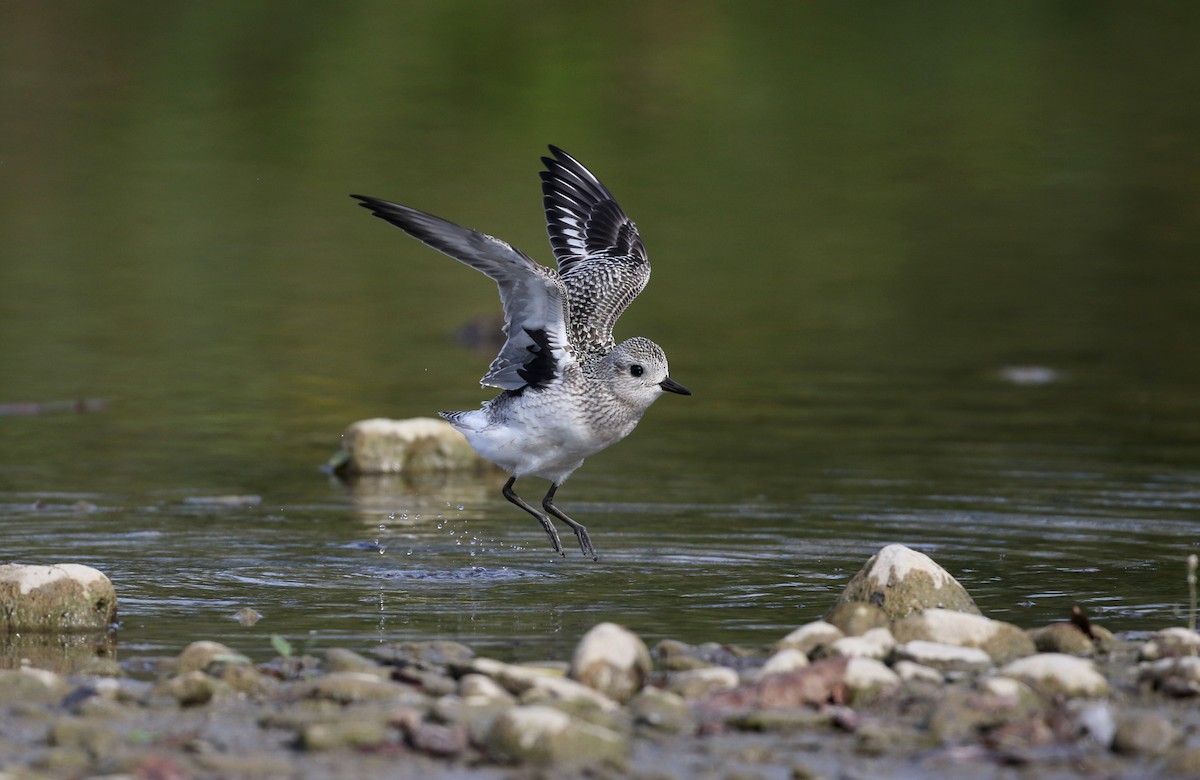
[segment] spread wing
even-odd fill
[[[480,384],[515,391],[527,386],[543,387],[560,378],[565,366],[574,361],[566,326],[568,315],[567,290],[556,272],[537,263],[505,242],[409,207],[366,196],[351,195],[374,215],[398,227],[429,246],[485,274],[497,283],[504,310],[506,341]]]
[[[617,319],[648,282],[651,268],[635,224],[624,213],[606,187],[580,163],[557,147],[549,146],[553,157],[542,158],[547,170],[541,173],[549,237],[570,302],[569,324],[573,343],[579,348],[606,350],[613,346],[612,330]]]

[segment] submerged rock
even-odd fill
[[[639,636],[618,625],[606,622],[596,625],[583,636],[576,648],[568,675],[572,679],[598,691],[618,702],[626,702],[643,687],[652,668],[649,650]]]
[[[922,609],[935,608],[964,612],[979,615],[980,611],[966,590],[945,570],[926,555],[899,544],[893,544],[885,547],[869,559],[862,569],[852,577],[835,604],[835,608],[839,605],[851,602],[864,602],[879,608],[893,620],[903,618]]]
[[[420,474],[460,470],[486,470],[497,468],[479,457],[461,434],[445,421],[431,418],[413,418],[401,420],[374,418],[353,423],[343,432],[341,448],[329,462],[334,472],[342,476],[395,473]]]
[[[79,564],[33,565],[11,563],[0,565],[0,633],[84,631],[89,630],[105,630],[115,622],[117,615],[117,598],[112,582],[101,571]]]

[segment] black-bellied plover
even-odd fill
[[[649,406],[666,391],[689,396],[692,392],[669,377],[667,359],[661,347],[640,336],[616,344],[611,333],[617,318],[647,284],[651,268],[635,224],[623,212],[607,188],[583,165],[553,145],[541,176],[549,236],[559,271],[544,267],[507,243],[412,208],[366,196],[353,195],[363,207],[431,247],[484,273],[498,284],[505,316],[505,342],[480,384],[504,390],[477,410],[439,413],[461,432],[480,455],[511,472],[502,492],[506,499],[540,520],[556,553],[565,554],[553,523],[514,493],[517,478],[538,475],[552,483],[541,504],[545,511],[573,529],[584,555],[597,557],[585,527],[562,512],[553,501],[559,486],[591,455],[628,436]]]

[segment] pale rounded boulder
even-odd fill
[[[96,569],[78,564],[38,565],[0,564],[0,630],[7,633],[30,632],[92,631],[105,630],[115,622],[117,615],[117,600],[113,584],[106,575]]]
[[[893,544],[885,547],[869,559],[862,569],[852,577],[830,612],[834,611],[840,605],[852,602],[862,602],[878,606],[894,621],[924,609],[937,608],[979,615],[980,610],[960,583],[928,556],[900,544]]]
[[[1002,668],[999,674],[1024,682],[1037,691],[1048,697],[1059,695],[1070,697],[1099,697],[1109,694],[1109,687],[1105,678],[1088,659],[1057,653],[1041,653],[1013,661]]]
[[[493,465],[479,457],[470,446],[464,436],[443,420],[428,418],[399,419],[373,418],[352,423],[343,433],[341,447],[329,463],[335,472],[345,476],[365,474],[426,474],[451,471],[495,469]]]
[[[898,621],[892,629],[898,643],[904,643],[916,640],[981,649],[997,664],[1003,664],[1017,658],[1031,655],[1036,651],[1033,641],[1025,632],[1015,625],[990,619],[983,616],[941,609],[927,609]]]
[[[596,625],[582,637],[575,650],[568,676],[594,689],[619,702],[625,703],[643,687],[652,669],[651,653],[640,637],[624,627],[607,622]]]

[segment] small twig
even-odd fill
[[[1189,602],[1190,606],[1189,615],[1189,630],[1196,631],[1197,591],[1197,567],[1200,562],[1196,554],[1190,554],[1187,559],[1187,580],[1189,592]]]

